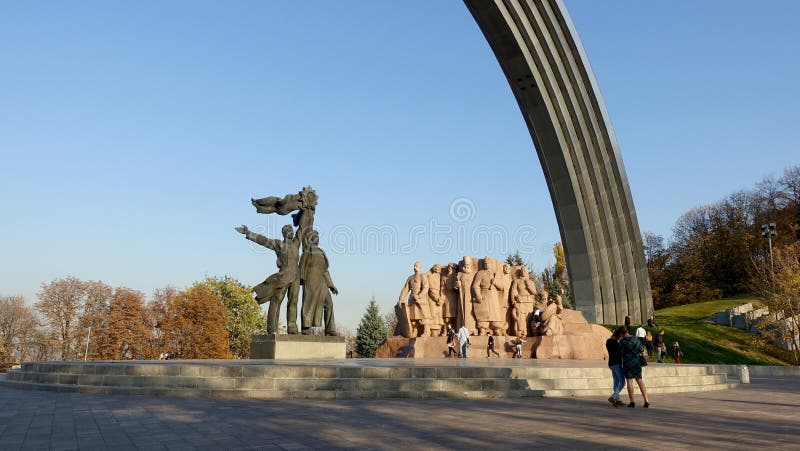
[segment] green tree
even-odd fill
[[[574,308],[569,287],[564,250],[561,242],[556,242],[553,247],[553,252],[555,261],[552,267],[546,267],[541,274],[542,285],[552,298],[559,290],[563,290],[562,301],[565,308]]]
[[[520,251],[517,251],[513,254],[509,254],[504,262],[512,266],[528,266],[527,262],[524,261],[519,252]]]
[[[553,273],[555,280],[556,278],[562,287],[566,286],[567,273],[564,250],[561,242],[556,242],[553,247],[553,250],[555,261],[553,269]]]
[[[527,268],[529,274],[529,278],[535,282],[537,286],[542,286],[542,281],[539,279],[541,278],[533,268],[531,264],[524,260],[518,250],[514,254],[510,254],[506,257],[505,262],[513,267],[518,267],[523,266]],[[516,274],[513,275],[516,277]]]
[[[199,284],[206,286],[212,293],[220,298],[228,313],[227,329],[230,335],[230,352],[235,358],[244,359],[249,357],[251,339],[254,334],[266,334],[267,318],[260,305],[252,298],[251,289],[233,278],[226,276],[221,278],[207,278]]]
[[[366,311],[358,327],[356,336],[357,342],[357,354],[361,357],[374,357],[378,348],[387,339],[387,333],[386,324],[380,314],[377,303],[374,297],[371,299]]]
[[[385,324],[386,328],[388,334],[393,334],[396,332],[398,321],[396,313],[393,308],[389,313],[384,314],[382,318]]]

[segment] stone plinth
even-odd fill
[[[612,376],[605,361],[554,360],[479,358],[471,353],[470,359],[392,359],[216,360],[25,362],[20,369],[10,371],[0,379],[0,387],[107,395],[128,394],[154,396],[203,397],[242,399],[294,399],[417,398],[512,398],[536,396],[608,396],[612,383]],[[652,364],[642,369],[649,393],[669,393],[726,389],[733,385],[725,373],[726,369],[716,370],[710,365],[690,365]]]
[[[256,335],[252,337],[250,353],[250,359],[341,359],[346,357],[346,350],[345,337],[337,336],[307,335],[299,335],[271,334],[267,335]]]

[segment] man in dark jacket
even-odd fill
[[[625,379],[622,370],[622,353],[621,346],[619,341],[624,333],[625,329],[621,327],[614,331],[612,335],[606,342],[606,346],[608,353],[608,365],[613,377],[613,391],[611,397],[607,399],[613,406],[618,407],[625,404],[620,399],[620,392],[625,386]]]
[[[662,364],[662,354],[665,350],[664,335],[664,331],[662,328],[655,336],[653,339],[653,345],[656,351],[657,355],[657,362]]]

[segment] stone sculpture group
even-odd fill
[[[436,263],[428,272],[422,272],[422,263],[416,262],[414,266],[414,274],[408,277],[402,288],[396,309],[398,320],[396,334],[407,338],[445,335],[449,326],[455,329],[465,326],[473,336],[491,335],[500,336],[549,336],[564,333],[560,314],[564,311],[561,290],[551,298],[546,290],[537,291],[536,283],[530,279],[528,269],[523,266],[512,266],[487,257],[479,260],[466,256],[459,264],[451,263],[445,266]],[[477,264],[481,268],[475,273]]]
[[[287,309],[287,333],[297,335],[297,307],[300,290],[302,285],[301,334],[312,334],[312,327],[321,327],[324,323],[326,335],[336,335],[331,293],[338,294],[329,272],[329,262],[325,253],[319,246],[319,233],[312,228],[318,199],[316,192],[310,186],[303,188],[300,192],[280,197],[273,196],[251,200],[258,213],[286,215],[292,212],[293,225],[287,224],[282,229],[283,239],[270,239],[251,231],[244,225],[234,228],[248,239],[274,251],[277,256],[278,271],[253,288],[256,300],[260,305],[269,301],[268,318],[268,334],[276,334],[279,321],[280,307],[284,298],[288,296]]]

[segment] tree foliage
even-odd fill
[[[574,308],[570,291],[564,250],[561,242],[556,242],[553,247],[553,252],[555,261],[552,267],[545,268],[541,275],[542,283],[543,287],[547,290],[550,296],[554,296],[559,290],[563,290],[562,299],[563,305],[568,308]]]
[[[518,250],[513,254],[509,254],[506,258],[505,263],[514,266],[528,266],[528,264],[522,257]]]
[[[539,288],[541,285],[542,287],[541,278],[533,268],[533,266],[528,262],[524,260],[517,250],[514,254],[510,254],[505,258],[505,263],[515,267],[522,266],[527,268],[529,275],[529,279],[533,280]]]
[[[154,357],[149,351],[147,344],[150,334],[145,321],[145,308],[144,293],[121,287],[114,289],[110,301],[104,309],[104,314],[96,330],[96,338],[94,342],[94,348],[90,348],[90,355],[94,358],[104,360],[122,360]]]
[[[26,360],[26,344],[32,341],[36,326],[36,319],[32,310],[25,303],[23,296],[4,296],[0,298],[0,346],[2,349],[0,352],[0,362],[17,362]]]
[[[264,330],[266,323],[264,316],[250,294],[250,290],[231,278],[207,279],[181,291],[171,287],[155,291],[151,301],[146,304],[144,293],[124,287],[112,287],[100,281],[83,281],[71,276],[42,285],[35,308],[41,317],[41,328],[33,327],[24,339],[14,338],[19,336],[17,324],[36,322],[35,315],[30,310],[26,316],[23,301],[0,299],[0,326],[9,331],[8,342],[20,343],[13,355],[22,360],[60,359],[64,360],[89,358],[102,360],[155,359],[165,352],[184,358],[228,358],[232,355],[248,357],[250,335]],[[0,341],[5,336],[0,332]]]
[[[43,284],[37,296],[38,300],[35,304],[35,308],[41,315],[50,340],[59,344],[57,355],[60,360],[68,360],[77,358],[79,346],[78,327],[81,313],[86,301],[86,283],[74,277],[68,277],[63,279],[58,279],[48,284]]]
[[[774,248],[784,247],[800,240],[800,165],[786,169],[781,177],[767,176],[751,189],[734,193],[719,202],[694,208],[683,214],[676,222],[669,244],[665,244],[663,238],[650,233],[644,233],[645,251],[655,307],[659,308],[726,297],[749,292],[755,276],[751,260],[767,257],[769,250],[768,240],[761,236],[761,224],[776,223],[777,234],[772,239]]]
[[[201,283],[220,299],[228,313],[227,330],[230,336],[229,349],[234,358],[242,359],[249,358],[251,338],[255,334],[266,334],[267,326],[267,318],[260,306],[254,299],[250,288],[245,286],[235,279],[226,276],[222,278],[207,278]]]
[[[361,357],[374,357],[378,348],[387,338],[387,332],[386,325],[380,314],[377,303],[373,296],[370,301],[366,311],[359,324],[356,335],[357,345],[357,354]]]
[[[394,309],[382,316],[387,332],[387,334],[394,334],[397,329],[398,319],[396,313]]]
[[[800,365],[800,241],[774,250],[773,259],[763,256],[759,256],[754,259],[754,266],[755,270],[754,285],[761,295],[763,302],[774,316],[773,330],[780,335],[779,338],[789,344],[795,360],[795,364]]]
[[[200,282],[166,299],[167,314],[163,319],[161,327],[167,351],[176,356],[183,359],[222,359],[231,357],[228,341],[229,335],[226,327],[228,314],[219,297],[201,282]]]

